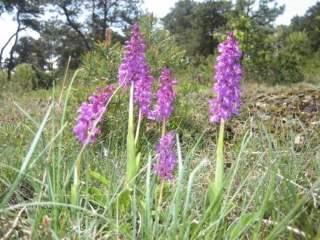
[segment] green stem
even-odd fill
[[[128,123],[127,142],[127,182],[128,184],[132,182],[135,176],[137,171],[135,142],[134,133],[134,110],[133,101],[134,85],[133,82],[130,90],[129,109]]]
[[[136,132],[135,139],[135,144],[137,144],[139,137],[140,129],[142,118],[142,112],[140,108],[139,113],[138,119]]]
[[[222,191],[223,187],[224,177],[224,157],[223,153],[224,141],[224,122],[225,121],[221,120],[217,147],[216,156],[216,162],[215,181],[215,191],[216,195],[220,195]]]
[[[213,203],[219,201],[220,198],[222,193],[224,181],[224,157],[223,153],[224,141],[224,123],[223,119],[220,123],[220,126],[218,139],[216,153],[216,162],[215,177],[214,181],[209,184],[208,195],[210,203],[211,204],[215,204]]]
[[[75,162],[74,171],[74,179],[73,184],[71,190],[71,203],[74,205],[79,205],[79,193],[80,179],[81,161],[81,155],[79,155],[76,160]]]
[[[157,211],[156,216],[155,223],[153,227],[153,236],[155,236],[155,233],[158,228],[158,226],[160,222],[161,207],[163,196],[164,187],[164,183],[165,182],[161,181],[159,192],[159,196],[158,203],[156,211]],[[152,239],[154,239],[153,237]]]
[[[157,213],[155,221],[155,224],[153,228],[153,234],[155,237],[155,232],[158,227],[159,223],[161,210],[161,206],[163,198],[164,185],[164,181],[159,178],[160,182],[161,182],[160,185],[159,196],[157,209]],[[163,120],[161,128],[161,137],[163,137],[165,135],[166,131],[166,120]]]
[[[79,152],[75,162],[74,168],[73,183],[71,189],[71,203],[75,205],[78,205],[79,201],[79,196],[80,176],[81,162],[81,158],[82,154],[86,148],[88,146],[90,137],[90,133],[89,133],[85,142],[82,146]],[[109,99],[106,103],[105,105],[105,109],[107,109],[107,107],[115,95],[119,90],[121,88],[121,84],[112,94]],[[102,112],[98,118],[97,118],[93,124],[93,128],[97,126],[104,114],[104,112]]]
[[[160,190],[158,204],[158,209],[160,213],[162,201],[163,197],[164,183],[162,180],[160,187]]]

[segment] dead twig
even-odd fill
[[[9,239],[12,233],[17,226],[19,222],[19,220],[23,212],[25,211],[26,207],[23,207],[19,212],[17,215],[17,216],[14,221],[11,228],[9,230],[0,240],[5,240]]]
[[[291,227],[292,226],[287,226],[286,229],[291,232],[295,233],[295,234],[300,236],[304,238],[308,238],[307,237],[306,233],[302,231],[297,228]],[[264,224],[271,226],[271,225],[273,226],[278,224],[278,222],[275,222],[271,220],[267,219],[264,219],[262,220]]]

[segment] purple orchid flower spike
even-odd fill
[[[175,136],[174,132],[169,132],[161,138],[159,143],[156,148],[157,155],[157,162],[154,166],[154,170],[157,175],[163,180],[169,180],[173,178],[173,173],[176,167],[177,161],[177,159],[175,151]]]
[[[158,91],[157,92],[157,101],[154,110],[150,112],[149,119],[155,120],[159,122],[167,121],[171,115],[173,111],[173,103],[175,99],[176,95],[176,94],[173,87],[176,83],[176,80],[172,77],[171,72],[169,68],[165,67],[164,69],[163,67],[159,80],[160,78],[160,86]]]
[[[96,142],[97,136],[101,133],[101,129],[97,126],[102,119],[103,119],[103,115],[107,109],[107,104],[114,91],[114,87],[111,85],[102,89],[98,89],[92,96],[90,96],[87,102],[82,103],[78,111],[78,116],[76,120],[76,124],[73,130],[76,137],[82,145]]]
[[[150,72],[150,68],[147,62],[145,54],[146,54],[146,48],[144,40],[140,31],[139,25],[137,23],[132,26],[131,40],[127,41],[124,50],[124,56],[122,60],[119,70],[118,76],[120,85],[125,88],[130,87],[133,82],[134,86],[134,101],[139,107],[143,115],[148,116],[152,100],[152,86],[153,78]]]
[[[219,54],[217,58],[217,63],[215,67],[216,72],[215,77],[216,82],[213,89],[216,94],[215,99],[209,101],[210,107],[210,121],[218,123],[222,120],[225,121],[229,119],[234,115],[238,115],[241,103],[240,98],[240,81],[242,77],[242,70],[240,61],[242,54],[240,49],[239,44],[232,33],[229,33],[226,40],[220,44],[219,43],[218,50]]]

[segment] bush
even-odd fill
[[[43,88],[48,89],[53,86],[54,82],[56,79],[59,72],[58,70],[54,70],[49,72],[47,72],[34,66],[32,66],[32,68],[34,71],[36,75],[36,79],[34,82],[33,89],[38,89]]]
[[[0,81],[1,87],[0,91],[8,90],[12,92],[29,91],[43,88],[47,89],[53,86],[54,81],[57,77],[57,71],[47,72],[34,66],[35,65],[23,63],[18,65],[14,68],[11,80],[7,80],[7,74],[5,70],[0,70]]]
[[[313,84],[320,85],[320,52],[316,52],[311,56],[307,58],[306,58],[305,62],[303,66],[303,72],[305,81],[306,81]]]
[[[82,60],[83,74],[80,80],[81,84],[88,84],[94,82],[98,82],[105,81],[109,83],[117,80],[118,68],[120,64],[121,58],[121,52],[122,48],[120,44],[121,43],[117,43],[109,46],[104,43],[97,43],[95,49],[89,52],[83,56]]]
[[[147,53],[147,58],[151,68],[154,76],[158,76],[161,70],[164,66],[168,66],[174,72],[185,68],[187,64],[186,51],[176,43],[175,38],[166,30],[162,28],[158,27],[158,20],[151,15],[142,17],[140,21],[141,31],[143,35],[146,42],[148,48]]]
[[[1,85],[0,90],[0,92],[4,91],[7,87],[7,74],[2,70],[0,70],[0,87]]]
[[[149,15],[141,18],[140,24],[142,33],[146,42],[147,48],[147,58],[153,74],[155,77],[159,76],[161,69],[165,66],[170,67],[174,72],[186,66],[187,62],[185,56],[185,50],[178,46],[174,39],[167,30],[157,27],[157,20]],[[97,43],[94,49],[86,54],[82,58],[82,66],[84,72],[79,81],[83,84],[97,83],[102,81],[110,83],[117,81],[118,70],[122,57],[122,45],[118,42],[114,44],[104,42],[100,43]]]
[[[293,32],[287,36],[286,32],[280,32],[278,39],[277,36],[272,39],[274,48],[273,49],[274,53],[272,55],[270,66],[270,70],[273,75],[271,79],[272,79],[272,83],[296,83],[304,80],[304,76],[302,72],[302,67],[304,59],[308,55],[309,51],[309,41],[307,35],[303,32]],[[281,46],[278,48],[276,47]]]
[[[285,84],[296,83],[304,80],[304,76],[301,69],[298,59],[298,56],[293,52],[281,51],[277,57],[271,62],[271,66],[269,68],[270,78],[273,84]]]
[[[306,34],[301,32],[294,32],[290,34],[285,30],[279,29],[276,33],[268,37],[264,42],[264,46],[257,50],[249,56],[245,54],[243,62],[246,70],[246,77],[250,79],[257,80],[261,82],[265,82],[271,84],[285,84],[296,83],[304,80],[302,68],[305,59],[308,54],[308,39]]]
[[[20,64],[15,67],[13,76],[10,84],[10,88],[13,90],[18,90],[29,91],[35,89],[37,85],[37,79],[36,72],[35,72],[30,64]]]

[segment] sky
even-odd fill
[[[285,4],[286,6],[284,14],[277,19],[276,24],[278,25],[283,24],[287,25],[291,23],[290,22],[291,18],[297,15],[302,16],[300,15],[305,15],[304,14],[309,7],[315,5],[318,0],[277,0],[277,1],[280,5]],[[144,0],[144,4],[147,9],[152,12],[158,17],[164,17],[170,10],[175,4],[178,0]]]
[[[302,16],[310,6],[315,5],[318,0],[278,0],[277,2],[280,4],[285,4],[286,7],[283,15],[279,16],[276,22],[277,25],[283,24],[287,25],[290,24],[291,18],[297,15]],[[165,16],[175,4],[179,0],[144,0],[144,9],[149,10],[147,11],[153,12],[156,17],[160,18]],[[4,45],[5,43],[14,32],[16,28],[16,25],[14,21],[12,21],[12,17],[7,15],[8,14],[4,14],[0,16],[0,27],[1,31],[0,38],[0,47]],[[37,34],[29,32],[26,32],[22,35],[30,35],[34,36]]]

